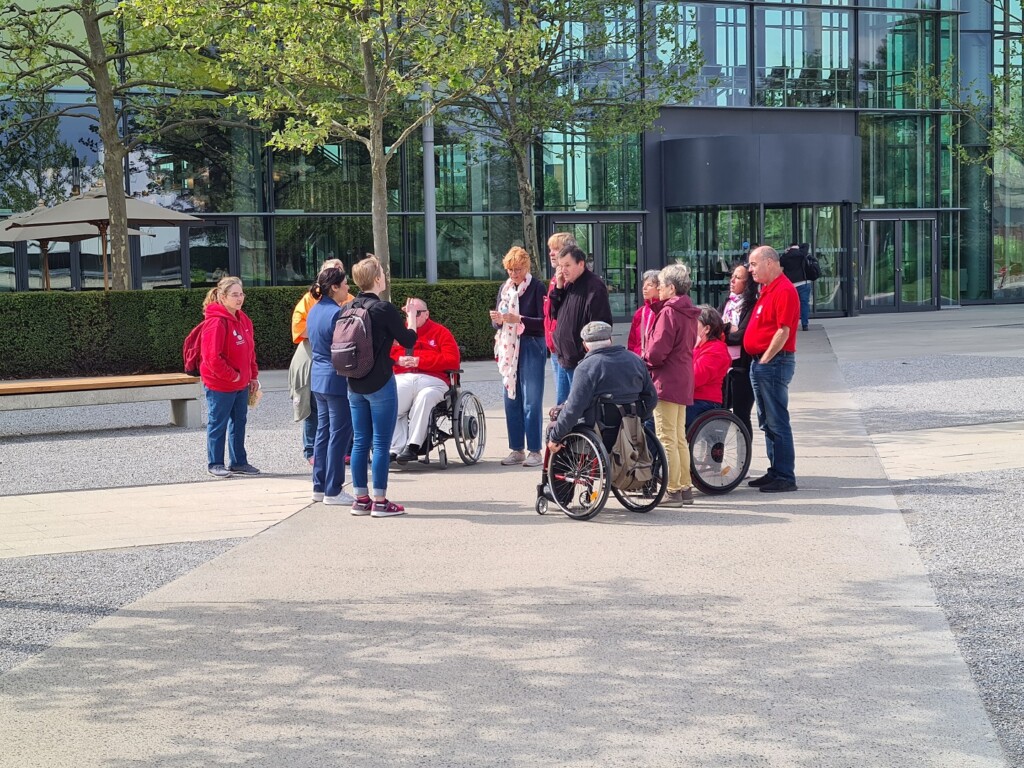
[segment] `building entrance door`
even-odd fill
[[[938,242],[936,217],[861,218],[860,226],[861,264],[861,311],[866,312],[895,312],[937,309]]]
[[[628,321],[636,311],[639,292],[639,255],[642,244],[642,222],[638,219],[583,219],[575,218],[553,218],[549,235],[555,232],[568,232],[573,234],[582,250],[588,254],[590,267],[605,281],[608,288],[612,313],[615,321]]]

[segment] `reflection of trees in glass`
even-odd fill
[[[49,206],[59,203],[71,197],[73,179],[73,165],[79,161],[75,147],[61,139],[59,118],[44,119],[52,112],[49,103],[32,101],[26,102],[15,101],[0,104],[0,125],[5,128],[0,134],[0,208],[22,211],[35,207],[40,199]],[[84,188],[97,176],[97,169],[83,166],[80,170],[80,183]],[[22,126],[32,126],[39,123],[35,130],[25,130]]]

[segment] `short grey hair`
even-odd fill
[[[757,247],[751,252],[750,256],[757,255],[776,262],[780,262],[780,256],[776,250],[770,246],[766,245],[762,245]]]
[[[676,295],[688,294],[692,286],[689,268],[684,264],[678,263],[665,266],[659,273],[659,282],[675,286]]]
[[[612,346],[614,342],[610,339],[602,339],[604,340],[585,341],[584,343],[590,351],[591,350],[608,347]]]
[[[658,270],[648,270],[643,273],[642,278],[641,285],[651,282],[657,283],[659,279],[660,271]]]

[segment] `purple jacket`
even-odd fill
[[[644,358],[652,377],[659,400],[688,406],[693,403],[694,382],[693,369],[693,349],[696,343],[698,309],[693,306],[689,296],[681,295],[653,305],[657,315],[652,326]]]

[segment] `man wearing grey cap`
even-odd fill
[[[652,412],[657,402],[657,395],[647,367],[639,357],[622,346],[612,343],[612,326],[602,321],[593,321],[584,326],[580,334],[586,354],[575,370],[569,394],[549,434],[548,448],[552,452],[558,451],[565,436],[581,419],[588,424],[594,424],[596,415],[591,411],[593,402],[599,395],[611,395],[613,403],[623,405],[639,402],[643,404],[641,418]],[[614,443],[616,428],[611,435],[603,435],[606,447],[610,448],[609,440]]]

